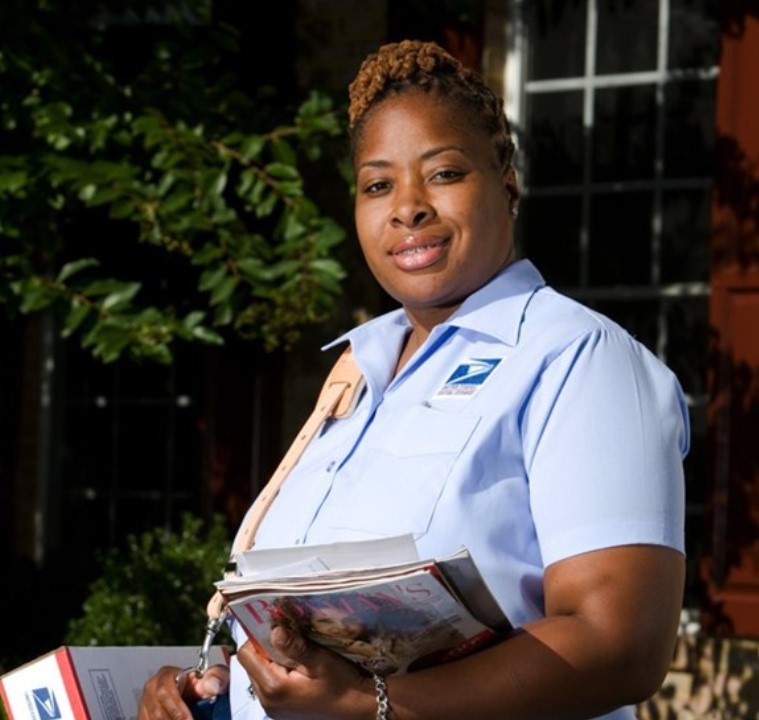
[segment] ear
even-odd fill
[[[503,170],[502,179],[503,184],[508,200],[510,213],[515,217],[517,214],[520,195],[519,185],[516,170],[511,164]]]

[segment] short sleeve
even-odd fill
[[[526,408],[521,425],[532,513],[545,565],[584,552],[618,545],[653,544],[668,546],[684,552],[684,494],[683,460],[689,445],[688,410],[679,384],[673,373],[647,349],[622,330],[596,329],[576,340],[546,366]]]

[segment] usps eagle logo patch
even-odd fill
[[[495,369],[502,362],[500,358],[478,359],[469,359],[459,365],[447,379],[441,388],[436,392],[435,397],[456,397],[467,398],[472,396],[478,392]]]
[[[37,712],[40,720],[59,720],[62,716],[61,710],[54,693],[48,687],[32,689],[32,694]]]

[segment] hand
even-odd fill
[[[285,720],[292,718],[319,720],[328,718],[338,720],[373,717],[377,709],[373,681],[353,664],[335,653],[318,646],[297,633],[280,626],[272,630],[271,641],[277,651],[288,659],[287,667],[271,660],[258,651],[250,642],[238,648],[237,657],[249,676],[253,690],[270,716]]]
[[[199,677],[192,672],[173,666],[164,666],[152,677],[145,684],[138,708],[138,720],[160,720],[167,717],[173,720],[193,720],[187,703],[226,693],[229,687],[229,669],[221,665],[214,665],[209,668],[203,676]]]

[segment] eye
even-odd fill
[[[455,182],[463,178],[466,174],[465,172],[457,169],[446,168],[437,171],[433,174],[431,179],[433,182],[444,183],[450,183]]]
[[[362,190],[363,194],[369,195],[371,196],[381,194],[390,189],[390,182],[385,180],[377,180],[364,185]]]

